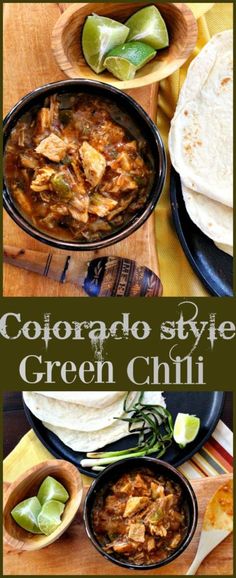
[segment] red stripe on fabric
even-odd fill
[[[226,461],[221,453],[217,451],[213,444],[207,442],[204,447],[207,452],[217,464],[219,464],[227,473],[231,473],[232,469],[232,466]]]
[[[195,464],[192,458],[191,458],[186,462],[184,463],[187,463],[198,473],[202,476],[201,474],[202,474],[201,470],[198,466],[198,465]],[[188,477],[188,476],[186,473],[185,475]],[[191,479],[190,477],[189,479]]]
[[[216,450],[219,454],[219,455],[223,457],[226,462],[232,467],[233,463],[233,458],[215,439],[211,437],[210,439],[210,443]]]
[[[210,442],[210,443],[207,442],[205,446],[208,451],[217,462],[223,467],[227,470],[231,471],[232,467],[229,462],[228,459],[226,461],[225,457],[222,452],[221,449],[218,451],[214,444]]]
[[[194,464],[199,470],[199,471],[203,473],[204,477],[209,477],[209,476],[208,472],[204,471],[204,469],[202,469],[202,468],[196,461],[195,463],[194,457],[195,457],[194,455],[191,459],[191,460]]]

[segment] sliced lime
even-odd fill
[[[94,15],[88,16],[84,25],[82,35],[82,46],[84,57],[88,65],[97,73],[103,72],[104,68],[103,62],[106,53],[116,46],[125,42],[129,32],[129,29],[123,24],[106,17],[104,17],[93,14]]]
[[[60,502],[55,500],[51,500],[44,503],[40,512],[38,516],[38,525],[42,533],[46,535],[49,535],[54,532],[61,523],[61,516],[64,510],[65,505]]]
[[[48,501],[52,500],[56,500],[60,502],[64,503],[68,500],[69,496],[68,492],[63,485],[51,476],[47,476],[42,483],[40,487],[38,492],[37,497],[41,505]]]
[[[200,420],[197,416],[182,413],[178,413],[175,422],[173,435],[174,439],[181,447],[185,447],[186,444],[192,442],[196,437],[198,433],[200,426]]]
[[[160,49],[165,47],[169,45],[169,41],[168,32],[164,21],[159,11],[156,7],[152,5],[143,8],[132,15],[126,22],[126,26],[130,29],[127,41],[138,40],[146,43],[156,49]]]
[[[37,497],[33,497],[25,500],[16,505],[11,512],[12,517],[18,525],[27,531],[32,532],[30,533],[40,534],[41,532],[37,521],[39,513],[41,509],[41,505]]]
[[[126,59],[115,56],[111,56],[106,59],[106,66],[109,71],[117,78],[120,80],[129,80],[134,78],[136,73],[136,69],[134,65],[127,60]]]
[[[148,62],[155,57],[156,51],[151,47],[141,42],[130,42],[116,47],[107,53],[104,63],[104,65],[113,75],[121,80],[128,80],[134,78],[135,72],[144,66]]]

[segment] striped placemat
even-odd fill
[[[220,420],[217,425],[217,426],[212,435],[202,448],[194,454],[194,456],[178,468],[188,479],[193,479],[211,476],[216,476],[227,473],[231,473],[233,470],[233,432]]]
[[[188,460],[178,468],[187,478],[193,479],[230,473],[233,471],[233,435],[231,430],[220,420],[214,432],[208,441],[192,458]],[[36,436],[33,430],[30,430],[19,442],[12,452],[8,455],[3,464],[3,478],[5,482],[12,482],[22,473],[32,466],[45,460],[53,458],[52,456]],[[91,483],[91,478],[83,476],[87,483]]]

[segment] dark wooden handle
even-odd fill
[[[49,253],[41,251],[36,251],[5,245],[3,251],[3,261],[17,267],[25,269],[29,271],[37,273],[44,277],[48,277],[63,284],[66,281],[77,284],[81,286],[85,277],[87,268],[87,264],[80,263],[76,259],[76,262],[72,268],[71,263],[72,257],[67,254],[63,255],[61,254]],[[69,265],[70,267],[70,275],[68,275]],[[76,272],[74,269],[76,266]]]
[[[61,283],[68,282],[83,288],[86,294],[92,297],[107,297],[114,296],[119,297],[130,296],[153,297],[162,295],[162,285],[158,276],[147,267],[138,265],[135,261],[126,258],[106,256],[99,257],[86,263],[78,260],[77,256],[65,254],[65,255],[28,250],[23,249],[10,246],[4,246],[3,257],[5,262],[18,267],[37,273],[42,276],[51,278]]]

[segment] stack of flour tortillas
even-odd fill
[[[24,402],[35,416],[42,421],[45,427],[51,431],[66,445],[75,451],[85,452],[94,451],[108,444],[116,441],[128,435],[128,423],[117,418],[128,417],[124,410],[124,404],[128,391],[117,392],[113,391],[92,391],[62,392],[47,391],[37,392],[23,392]],[[154,392],[145,392],[143,398],[143,403],[148,404],[165,406],[165,401],[161,392]],[[138,401],[140,393],[135,391],[129,393],[129,399],[128,403],[129,407]]]
[[[233,104],[233,35],[232,30],[227,30],[214,36],[191,63],[186,79],[181,91],[175,114],[172,120],[169,138],[169,147],[172,164],[180,176],[183,195],[187,211],[192,220],[207,236],[211,238],[220,249],[231,255],[233,254]]]

